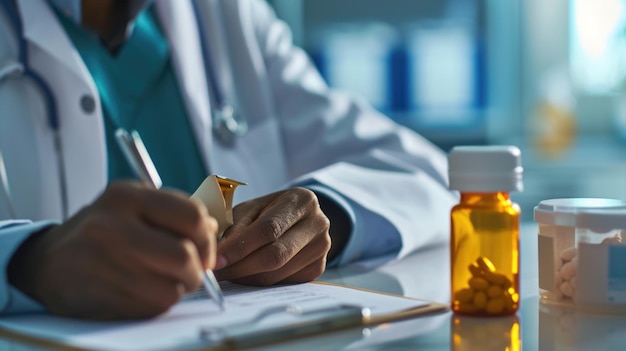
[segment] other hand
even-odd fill
[[[123,319],[152,317],[166,311],[186,293],[196,290],[201,284],[201,269],[214,268],[215,260],[217,221],[209,215],[205,206],[181,193],[152,189],[137,182],[118,182],[109,186],[97,200],[63,224],[31,237],[18,250],[9,265],[9,278],[12,284],[47,307],[54,314],[81,318],[100,319]]]
[[[329,220],[320,208],[317,197],[312,191],[302,188],[292,188],[242,203],[233,209],[234,224],[225,231],[224,236],[218,245],[217,275],[219,279],[254,285],[264,286],[279,283],[296,283],[314,280],[324,272],[327,254],[331,245],[329,233]]]

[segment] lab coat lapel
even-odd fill
[[[73,45],[58,21],[48,3],[42,0],[18,0],[19,9],[24,28],[24,36],[31,44],[35,45],[56,59],[56,61],[81,78],[88,75],[88,71],[76,51]]]
[[[204,64],[202,54],[198,29],[193,7],[190,1],[158,1],[156,5],[157,13],[171,48],[171,57],[185,104],[192,124],[199,149],[205,163],[205,167],[210,170],[211,163],[210,159],[211,131],[211,112],[208,89],[206,84]]]
[[[67,192],[67,202],[69,214],[73,214],[95,198],[105,187],[107,180],[107,168],[104,129],[98,93],[90,73],[59,22],[49,4],[43,0],[17,0],[24,28],[23,34],[29,45],[30,63],[34,70],[38,72],[53,92],[60,121],[61,150],[63,154],[62,165],[66,180]],[[59,164],[50,160],[56,159],[53,132],[49,125],[45,123],[40,125],[38,132],[41,152],[42,184],[52,192],[59,192],[60,181],[48,181],[49,174],[57,174]],[[48,214],[51,209],[60,207],[57,201],[43,201],[48,209],[41,213]],[[86,109],[82,106],[84,99],[89,100],[92,107]],[[43,199],[52,199],[44,194]],[[45,112],[44,121],[49,117]]]

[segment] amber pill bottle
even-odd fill
[[[451,150],[448,156],[450,188],[460,192],[460,202],[451,209],[451,309],[458,314],[476,316],[498,316],[514,314],[519,306],[519,227],[520,207],[509,198],[509,191],[522,191],[522,179],[521,152],[516,146],[458,146]]]

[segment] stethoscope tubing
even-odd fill
[[[33,82],[43,96],[48,118],[48,123],[53,133],[56,156],[56,160],[58,171],[61,201],[61,210],[63,219],[68,218],[69,207],[67,179],[64,166],[64,155],[60,132],[60,120],[58,114],[57,103],[51,88],[39,74],[30,67],[28,51],[28,44],[23,36],[23,24],[16,6],[13,0],[0,0],[0,3],[7,14],[16,35],[18,47],[18,62],[10,62],[2,71],[7,73],[0,75],[0,81],[15,74],[20,74]],[[3,186],[5,195],[11,204],[8,207],[13,209],[12,217],[15,217],[14,207],[10,198],[10,189],[7,182],[3,182]]]
[[[206,72],[206,80],[212,93],[213,99],[216,106],[212,108],[213,133],[217,140],[222,144],[232,146],[236,138],[245,135],[248,130],[248,126],[247,122],[239,113],[232,103],[227,100],[217,82],[217,77],[211,57],[213,53],[206,37],[206,29],[202,27],[203,21],[201,21],[199,15],[200,11],[196,1],[192,1],[196,23],[198,24],[198,30],[204,65]]]
[[[60,126],[60,120],[59,120],[56,100],[52,91],[48,85],[41,76],[30,67],[27,43],[23,36],[23,26],[19,13],[13,0],[0,0],[1,3],[8,15],[9,20],[16,33],[18,48],[18,61],[21,66],[6,67],[17,73],[20,68],[23,75],[33,80],[40,89],[44,97],[48,112],[48,123],[53,130],[59,130]]]

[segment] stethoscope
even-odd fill
[[[64,167],[63,152],[60,133],[60,120],[58,114],[57,104],[52,90],[42,77],[30,67],[29,60],[27,42],[23,35],[23,25],[15,0],[0,0],[0,4],[6,13],[11,25],[16,33],[18,44],[18,60],[3,63],[0,69],[0,81],[21,75],[29,79],[35,84],[42,94],[46,104],[48,123],[53,133],[59,174],[63,218],[68,218],[67,180]],[[212,118],[212,132],[216,140],[225,146],[232,146],[237,138],[246,134],[248,130],[248,125],[246,121],[231,103],[226,100],[216,81],[216,76],[213,71],[210,48],[207,41],[203,36],[203,30],[199,30],[203,53],[204,65],[207,72],[207,77],[213,97]],[[3,195],[11,216],[15,217],[15,210],[10,198],[10,190],[4,161],[0,152],[0,182],[2,186]],[[197,24],[201,23],[198,18],[196,5],[193,1]]]
[[[206,80],[209,84],[213,99],[212,118],[212,129],[214,137],[222,144],[226,146],[232,146],[237,137],[240,137],[246,134],[248,130],[248,126],[247,122],[237,110],[224,96],[216,80],[217,75],[213,70],[214,66],[211,59],[212,55],[211,49],[208,44],[209,42],[206,38],[204,29],[199,27],[199,33],[204,64],[206,71]],[[196,1],[192,1],[196,22],[200,27],[202,23],[199,17],[199,10]]]
[[[67,184],[67,178],[65,174],[62,144],[60,134],[60,122],[55,98],[52,91],[49,86],[41,76],[29,66],[29,56],[26,39],[23,36],[23,25],[14,0],[0,0],[0,3],[6,13],[11,25],[16,33],[18,54],[18,60],[6,62],[0,70],[0,81],[21,75],[29,79],[38,87],[44,98],[46,106],[48,119],[48,123],[53,132],[58,169],[61,201],[61,212],[63,218],[67,218],[68,213]],[[5,200],[11,216],[16,217],[15,209],[10,198],[10,187],[8,181],[4,159],[0,156],[0,167],[2,171],[1,181]]]

